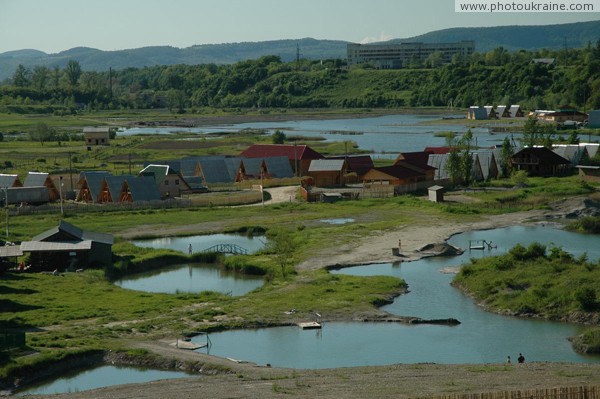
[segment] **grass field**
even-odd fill
[[[552,179],[528,178],[525,185],[515,188],[512,180],[500,181],[456,193],[469,201],[437,204],[427,201],[422,193],[383,199],[367,199],[330,204],[282,203],[264,207],[224,207],[198,202],[187,208],[120,210],[65,213],[65,220],[86,230],[115,234],[117,238],[113,251],[121,262],[125,257],[130,264],[152,266],[178,258],[170,251],[138,250],[126,241],[132,237],[164,236],[166,230],[173,234],[206,234],[259,228],[272,238],[282,234],[291,236],[290,267],[284,274],[272,249],[242,258],[225,261],[225,267],[265,271],[264,287],[238,298],[211,292],[171,295],[136,292],[123,289],[112,284],[103,270],[93,270],[56,276],[45,274],[5,274],[0,277],[0,327],[27,330],[27,351],[0,355],[0,378],[6,383],[26,370],[75,353],[92,353],[99,350],[124,349],[123,340],[148,340],[175,336],[183,331],[209,330],[290,323],[284,312],[292,307],[299,309],[298,317],[318,311],[339,319],[377,312],[377,307],[405,289],[404,282],[392,277],[356,277],[330,274],[323,270],[295,270],[293,266],[309,260],[328,249],[355,245],[367,237],[414,224],[436,226],[441,224],[475,222],[487,215],[546,208],[555,200],[582,195],[598,200],[597,187],[581,183],[576,176]],[[16,165],[0,172],[25,174],[28,170],[53,171],[67,169],[70,161],[77,170],[101,168],[116,173],[125,173],[149,159],[169,159],[214,153],[234,154],[250,142],[269,142],[268,136],[254,132],[190,141],[186,135],[117,138],[108,149],[88,151],[77,141],[43,143],[7,139],[0,147],[0,161],[11,160]],[[58,212],[10,217],[10,241],[27,240],[57,224],[61,217]],[[317,151],[325,153],[343,153],[344,143],[317,142],[311,143]],[[356,222],[346,225],[328,225],[319,221],[331,218],[352,218]],[[76,129],[96,120],[76,118],[63,123]],[[3,130],[26,123],[23,117],[4,120]],[[149,117],[159,119],[164,114],[127,115],[131,119]],[[105,114],[102,120],[120,117],[116,114]],[[25,357],[33,351],[39,355]],[[1,210],[0,221],[6,214]]]

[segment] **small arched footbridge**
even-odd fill
[[[214,252],[231,254],[238,255],[248,255],[248,250],[238,245],[234,244],[218,244],[203,250],[202,252],[208,253],[209,252]]]

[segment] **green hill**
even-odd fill
[[[54,54],[48,54],[35,50],[22,50],[0,53],[0,81],[11,78],[19,63],[30,69],[37,65],[63,68],[69,60],[77,60],[84,71],[93,71],[102,72],[110,69],[140,68],[148,66],[184,64],[192,65],[213,63],[219,65],[228,64],[269,55],[275,55],[285,62],[295,60],[299,49],[301,58],[310,60],[345,59],[347,42],[343,41],[304,38],[296,40],[275,40],[271,41],[197,45],[181,49],[168,46],[159,46],[113,51],[105,51],[84,47],[78,47]],[[579,48],[600,40],[600,21],[554,25],[528,26],[508,26],[473,28],[455,28],[436,31],[405,39],[396,39],[392,41],[450,42],[464,40],[476,40],[476,51],[485,52],[501,46],[509,50],[527,49],[528,50],[565,48],[565,40],[568,48]]]

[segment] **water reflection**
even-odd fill
[[[254,253],[264,248],[266,244],[266,239],[262,236],[251,236],[232,234],[212,234],[208,235],[200,235],[184,237],[165,237],[146,240],[133,240],[132,243],[136,246],[159,249],[170,249],[182,252],[186,254],[190,252],[190,245],[192,253],[200,252],[216,245],[225,244],[236,245],[248,251],[248,253]]]
[[[183,132],[199,134],[230,132],[238,132],[248,129],[263,130],[270,134],[278,130],[290,135],[299,135],[307,137],[316,137],[330,141],[353,141],[362,149],[369,150],[375,153],[392,153],[416,151],[421,151],[428,146],[446,146],[446,138],[440,133],[453,132],[460,135],[465,133],[469,127],[449,124],[445,125],[441,124],[427,125],[422,123],[440,119],[440,116],[399,114],[374,117],[324,120],[302,120],[279,122],[257,122],[189,128],[132,128],[117,132],[121,135],[146,134],[168,134],[176,132]],[[502,144],[504,138],[513,134],[492,132],[487,128],[471,128],[476,144],[481,147],[489,147]]]
[[[341,225],[354,222],[355,220],[352,218],[334,218],[330,219],[324,219],[320,220],[320,222],[328,224],[337,225]]]
[[[167,379],[189,377],[190,374],[178,371],[171,371],[147,369],[130,367],[121,367],[109,365],[99,367],[81,371],[81,370],[70,372],[55,380],[35,385],[24,390],[18,392],[18,396],[27,395],[39,395],[63,393],[77,392],[115,385],[134,383],[140,383],[158,380]]]
[[[178,293],[196,293],[204,291],[214,291],[235,296],[244,295],[253,290],[262,286],[265,281],[260,277],[243,275],[222,270],[212,265],[189,264],[180,265],[144,273],[137,274],[115,281],[115,283],[123,288],[148,292],[177,294]]]

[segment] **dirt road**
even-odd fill
[[[171,347],[166,342],[136,343],[138,346],[166,357],[177,359],[181,363],[211,364],[213,368],[229,369],[228,373],[213,375],[200,375],[196,377],[110,387],[89,391],[52,396],[52,398],[77,399],[113,399],[146,398],[176,399],[209,398],[213,399],[228,398],[239,398],[258,399],[287,397],[335,399],[346,398],[411,398],[453,393],[491,392],[579,386],[600,385],[600,364],[531,363],[506,365],[502,364],[454,365],[420,364],[346,368],[318,370],[299,370],[259,367],[249,364],[241,364]]]

